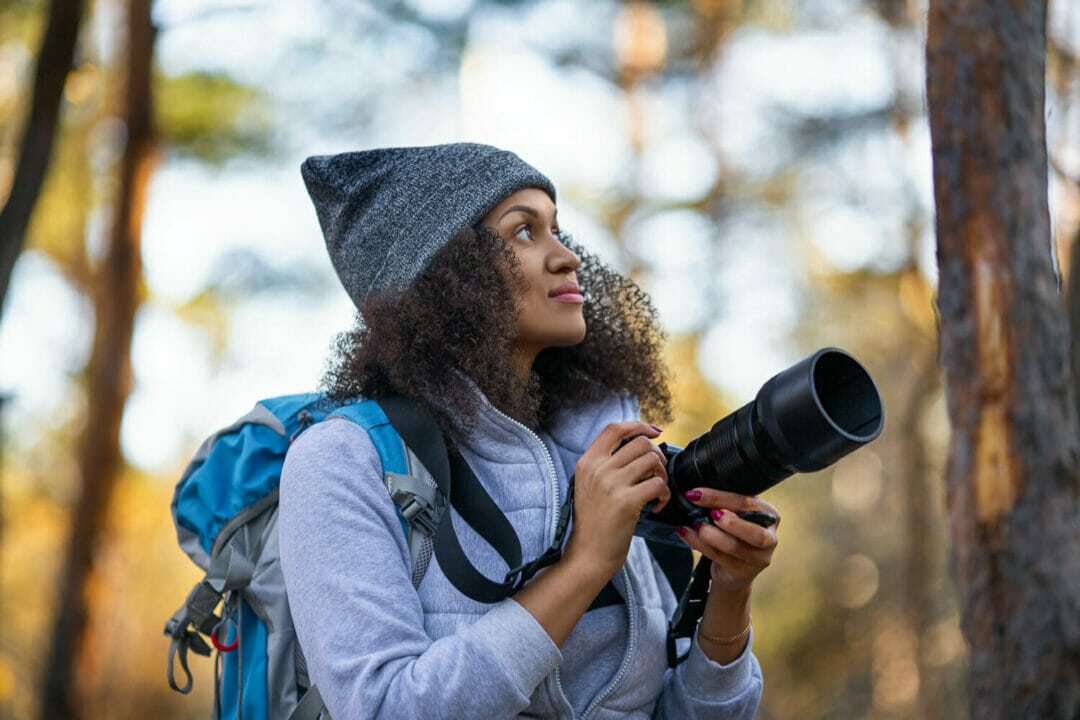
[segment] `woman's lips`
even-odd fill
[[[566,283],[553,290],[549,295],[550,298],[557,301],[581,304],[585,302],[578,286],[573,283]]]

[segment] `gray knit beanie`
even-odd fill
[[[482,144],[458,143],[423,147],[392,148],[310,157],[302,163],[301,171],[318,216],[332,263],[351,300],[359,307],[374,290],[407,285],[420,274],[432,256],[458,232],[474,225],[509,194],[527,187],[541,188],[555,200],[555,189],[548,178],[513,153]]]

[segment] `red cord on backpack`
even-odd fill
[[[221,652],[229,652],[236,649],[239,643],[239,632],[237,635],[232,644],[227,646],[221,644],[217,638],[217,631],[216,629],[210,633],[211,642],[216,649]]]

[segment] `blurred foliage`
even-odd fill
[[[124,475],[116,490],[108,522],[108,541],[98,550],[98,571],[92,590],[92,640],[89,650],[89,672],[79,679],[87,697],[86,718],[206,718],[212,699],[212,673],[209,662],[195,656],[191,665],[195,680],[194,693],[182,701],[165,683],[164,662],[167,645],[162,630],[171,605],[178,605],[201,576],[177,547],[169,510],[172,488],[158,480],[133,472]],[[4,717],[33,718],[45,650],[42,640],[49,630],[54,598],[45,579],[57,576],[67,531],[66,506],[35,487],[33,477],[20,467],[5,467],[3,544],[0,548],[0,605],[6,619],[0,638],[0,705]]]
[[[154,100],[157,129],[172,151],[217,166],[241,154],[269,155],[272,150],[270,131],[271,113],[265,94],[256,88],[245,86],[226,75],[197,72],[174,77],[158,73],[154,80]]]

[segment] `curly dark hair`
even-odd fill
[[[434,419],[449,438],[472,426],[481,403],[466,377],[471,378],[496,408],[534,430],[546,425],[559,410],[597,400],[609,391],[636,395],[645,414],[659,423],[670,419],[670,396],[662,353],[664,336],[649,297],[632,281],[615,272],[561,233],[558,239],[580,257],[582,263],[576,272],[584,295],[585,340],[575,346],[547,348],[537,355],[529,378],[525,382],[511,361],[520,289],[524,283],[512,246],[490,229],[480,226],[462,231],[441,249],[409,287],[376,292],[360,307],[355,328],[338,336],[322,385],[333,403],[398,394],[411,398]],[[439,406],[428,401],[439,397]]]

